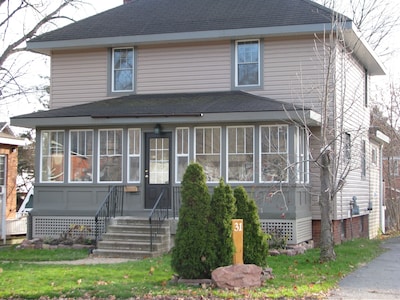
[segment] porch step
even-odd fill
[[[108,226],[105,234],[102,235],[101,240],[97,242],[97,247],[93,252],[93,256],[110,257],[123,258],[138,259],[157,256],[167,252],[170,250],[170,229],[168,221],[166,220],[164,225],[160,227],[158,234],[153,240],[152,246],[153,250],[151,252],[150,237],[150,227],[148,219],[128,217],[118,217],[113,219]]]

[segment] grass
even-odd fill
[[[0,299],[7,299],[21,298],[26,299],[38,299],[43,296],[50,298],[75,298],[96,299],[103,298],[126,299],[136,297],[151,299],[152,296],[165,295],[178,298],[189,297],[195,298],[202,296],[206,298],[235,299],[297,299],[306,297],[321,298],[331,289],[335,287],[339,280],[359,266],[371,260],[383,251],[378,240],[357,239],[335,247],[337,258],[335,262],[319,263],[319,249],[308,250],[304,255],[269,257],[268,264],[273,270],[274,279],[268,280],[263,287],[255,289],[242,289],[233,291],[221,290],[216,288],[179,285],[170,283],[173,273],[170,266],[170,256],[166,255],[161,257],[116,264],[78,265],[37,264],[38,261],[44,261],[77,259],[87,256],[87,251],[83,250],[57,249],[51,250],[17,250],[13,247],[0,248]]]

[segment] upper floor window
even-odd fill
[[[227,127],[227,152],[228,182],[254,182],[254,127],[250,126],[246,126],[242,127]]]
[[[273,126],[261,126],[260,129],[260,169],[260,182],[288,182],[288,126],[284,125],[275,125]]]
[[[183,178],[184,173],[189,163],[189,128],[177,128],[176,131],[176,182],[181,182]]]
[[[98,164],[99,182],[122,182],[122,129],[105,129],[99,131],[99,162]]]
[[[41,175],[41,182],[62,182],[64,179],[64,131],[48,130],[50,131],[42,131],[41,136]]]
[[[129,129],[128,132],[128,157],[129,155],[128,162],[129,166],[128,167],[128,181],[131,182],[139,182],[140,180],[140,170],[141,136],[141,130],[137,128],[133,129]]]
[[[70,130],[70,149],[69,153],[70,175],[70,181],[73,182],[80,181],[78,182],[85,181],[90,182],[94,179],[92,178],[93,152],[93,130]]]
[[[344,133],[343,138],[343,160],[345,163],[349,163],[351,159],[351,135],[348,133]]]
[[[112,92],[121,92],[132,91],[134,90],[134,86],[133,82],[134,78],[134,65],[133,48],[117,48],[112,50]]]
[[[236,41],[235,53],[236,67],[235,76],[236,80],[235,84],[237,87],[248,86],[256,86],[260,85],[260,40],[249,40],[245,41]]]
[[[203,127],[201,128],[195,128],[195,161],[202,165],[206,175],[208,182],[218,182],[220,178],[221,174],[221,127]]]

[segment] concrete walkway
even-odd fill
[[[364,300],[375,299],[400,299],[400,236],[386,240],[381,245],[388,250],[366,265],[361,267],[341,280],[339,284],[339,288],[331,292],[327,299],[335,300],[344,299],[360,299]]]

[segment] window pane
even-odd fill
[[[42,135],[41,145],[42,149],[41,164],[41,181],[51,181],[62,182],[64,179],[64,131],[43,131],[41,137]]]
[[[189,129],[187,128],[177,128],[176,131],[176,153],[177,157],[176,160],[177,164],[176,169],[176,180],[177,182],[181,182],[184,172],[185,172],[189,162],[188,143],[189,145]]]
[[[118,182],[122,180],[122,129],[116,129],[114,130],[100,130],[99,133],[100,155],[99,160],[99,181],[118,181]]]
[[[228,131],[228,181],[252,182],[254,178],[254,164],[253,141],[254,132],[253,127],[229,127]]]
[[[273,181],[287,181],[287,156],[280,154],[263,154],[261,158],[262,164],[262,181],[270,182]]]
[[[208,128],[195,128],[196,144],[195,149],[196,147],[195,159],[198,163],[202,165],[207,177],[207,181],[219,181],[220,175],[220,149],[221,145],[220,136],[220,128]]]
[[[90,130],[86,131],[71,131],[70,136],[70,181],[92,181],[92,162],[93,158],[92,154],[93,136],[93,131]]]
[[[238,42],[236,47],[237,55],[236,62],[237,60],[237,83],[239,86],[244,85],[259,85],[259,41],[249,41],[247,42]]]
[[[129,170],[128,168],[129,175],[129,179],[127,179],[131,182],[139,182],[140,180],[140,159],[141,137],[141,133],[140,129],[129,129],[128,131],[129,145],[128,154],[129,152]]]
[[[133,51],[132,47],[127,49],[114,49],[113,54],[113,91],[133,91]]]

